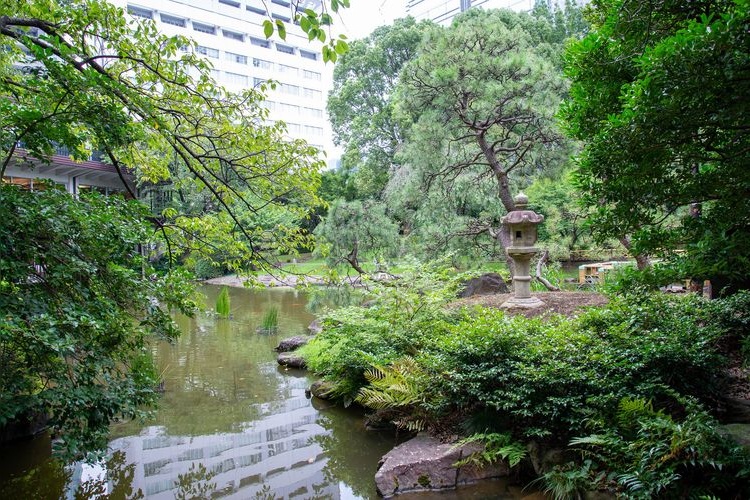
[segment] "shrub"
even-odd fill
[[[374,366],[386,366],[404,356],[419,353],[438,337],[452,319],[452,314],[443,307],[455,297],[459,285],[466,277],[441,264],[430,264],[425,266],[414,265],[406,270],[399,279],[385,283],[369,283],[371,295],[370,307],[348,307],[331,311],[323,316],[324,333],[317,336],[300,350],[310,369],[336,384],[335,392],[346,401],[352,401],[367,383],[365,372]]]
[[[684,497],[685,491],[695,497],[721,495],[729,495],[735,498],[746,497],[750,494],[750,454],[717,432],[717,423],[695,400],[674,395],[680,404],[682,417],[675,416],[662,409],[655,409],[653,403],[644,399],[623,398],[619,403],[614,419],[594,424],[594,433],[571,441],[570,445],[580,449],[585,460],[582,467],[566,467],[586,477],[585,488],[607,489],[627,498]],[[553,481],[562,469],[546,474],[546,479]]]

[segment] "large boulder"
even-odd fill
[[[452,489],[458,485],[475,482],[480,480],[508,476],[509,469],[502,463],[488,467],[466,466],[458,468],[453,464],[479,449],[479,445],[473,444],[457,447],[452,444],[443,443],[430,436],[422,434],[396,447],[383,457],[375,477],[376,486],[379,493],[386,498],[409,492]]]
[[[280,353],[277,358],[277,361],[279,365],[291,368],[303,369],[306,368],[306,364],[305,359],[300,356],[296,355],[292,353]]]
[[[502,293],[509,293],[507,285],[502,277],[496,273],[488,273],[471,279],[465,283],[465,288],[457,295],[461,298],[465,298],[480,295],[488,295]]]
[[[316,319],[312,321],[308,327],[308,331],[309,331],[311,335],[316,335],[322,332],[323,329],[322,324],[320,320],[316,318]]]
[[[318,380],[313,382],[307,392],[311,395],[324,400],[330,400],[333,396],[334,388],[335,388],[333,383],[323,380]]]
[[[290,352],[295,350],[304,345],[309,341],[309,337],[303,336],[296,336],[284,339],[280,341],[278,345],[275,349],[278,352]]]

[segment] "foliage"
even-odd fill
[[[223,286],[216,300],[216,305],[215,309],[217,314],[222,317],[229,317],[231,309],[230,304],[229,288],[227,286]]]
[[[550,0],[535,0],[531,15],[535,17],[547,20],[551,28],[551,39],[561,46],[564,42],[570,38],[579,39],[586,35],[589,29],[589,25],[584,17],[582,9],[575,0],[566,0],[561,8],[560,2],[553,2]]]
[[[187,472],[178,474],[176,481],[177,490],[174,495],[176,500],[189,500],[197,498],[208,498],[217,490],[217,484],[211,480],[217,475],[217,472],[208,470],[202,463],[193,462]]]
[[[389,366],[374,365],[363,373],[368,385],[361,388],[355,400],[364,406],[381,412],[390,411],[389,417],[398,426],[411,431],[424,431],[425,421],[418,417],[420,403],[424,402],[422,374],[418,365],[413,358],[407,356],[400,359]]]
[[[248,89],[239,94],[228,93],[212,79],[210,63],[195,52],[196,45],[185,37],[160,35],[152,21],[132,18],[121,9],[103,0],[35,0],[27,2],[4,0],[2,11],[14,13],[0,17],[0,130],[1,172],[12,162],[28,164],[27,157],[48,161],[58,146],[68,147],[74,160],[86,160],[95,149],[103,152],[105,159],[123,176],[131,172],[140,183],[165,184],[176,190],[181,200],[196,198],[200,203],[183,202],[179,210],[172,206],[150,221],[160,230],[169,260],[196,250],[210,259],[219,249],[230,267],[237,268],[262,260],[259,249],[294,249],[309,242],[309,237],[289,222],[257,223],[258,214],[272,207],[300,220],[319,202],[315,193],[322,164],[315,149],[301,141],[284,141],[284,123],[270,124],[262,104],[267,86]]]
[[[460,447],[467,444],[474,443],[481,443],[482,449],[471,454],[467,457],[459,461],[456,466],[464,466],[470,464],[481,466],[494,463],[504,459],[510,467],[514,467],[520,463],[526,456],[528,452],[527,448],[524,444],[513,440],[511,434],[493,433],[478,433],[472,435],[457,442],[455,447]]]
[[[414,355],[423,349],[444,331],[450,316],[442,307],[453,299],[466,276],[441,263],[426,264],[413,264],[394,280],[385,282],[367,282],[371,299],[369,307],[347,307],[330,311],[323,316],[323,333],[318,335],[300,350],[310,369],[336,384],[336,394],[346,401],[353,401],[362,387],[368,385],[364,374],[374,366],[386,367],[406,355]]]
[[[587,211],[580,206],[579,194],[575,189],[572,180],[572,171],[566,171],[558,178],[539,177],[523,191],[530,199],[530,208],[545,217],[544,222],[538,228],[539,246],[549,251],[551,260],[568,260],[577,253],[583,251],[596,254],[599,250],[595,247],[590,228],[586,223]]]
[[[330,0],[317,2],[318,11],[308,7],[309,3],[302,0],[293,0],[289,3],[292,10],[294,24],[299,26],[302,31],[308,36],[309,41],[316,40],[324,44],[328,38],[328,43],[322,46],[323,61],[335,63],[339,55],[346,54],[348,50],[347,37],[341,33],[336,38],[330,32],[330,28],[333,23],[333,18],[331,13],[336,14],[339,10],[350,6],[350,0]],[[273,16],[266,6],[268,17],[262,24],[264,35],[269,39],[275,32],[282,40],[286,40],[287,26],[285,22]]]
[[[622,398],[614,419],[596,424],[595,434],[573,439],[570,445],[581,449],[586,460],[587,488],[611,489],[626,498],[675,497],[688,490],[693,495],[735,495],[746,496],[749,492],[750,454],[717,431],[717,423],[695,401],[688,398],[678,398],[684,407],[679,418],[655,408],[651,402],[643,399]]]
[[[566,88],[560,74],[551,61],[549,26],[546,21],[510,11],[471,9],[456,18],[449,28],[434,27],[426,31],[416,57],[405,66],[397,90],[399,111],[414,123],[399,159],[403,166],[392,175],[389,190],[399,192],[404,186],[415,185],[413,196],[403,201],[407,208],[414,207],[423,218],[430,220],[470,215],[462,228],[452,232],[467,236],[481,235],[499,227],[501,215],[514,209],[512,190],[517,183],[527,184],[533,176],[559,168],[565,148],[554,124],[553,116]],[[425,192],[436,191],[435,202],[420,211]],[[446,201],[454,198],[461,200],[480,192],[480,199],[471,204]],[[454,206],[465,210],[445,213]]]
[[[272,307],[267,310],[262,319],[261,324],[261,328],[264,332],[269,333],[275,332],[278,327],[278,313],[279,311],[277,307]]]
[[[147,334],[152,333],[173,337],[176,332],[169,315],[169,308],[176,307],[189,314],[195,306],[188,298],[193,289],[184,273],[176,271],[163,275],[156,274],[138,248],[145,248],[152,234],[144,222],[143,206],[114,197],[105,199],[92,194],[77,200],[50,185],[46,190],[31,193],[6,184],[0,186],[0,392],[0,425],[38,413],[49,415],[52,428],[62,436],[56,442],[59,451],[70,457],[79,456],[89,450],[101,449],[106,445],[109,423],[116,418],[132,418],[144,415],[143,405],[155,402],[157,377],[145,344]]]
[[[646,291],[657,291],[662,287],[681,281],[681,276],[676,269],[655,262],[653,265],[643,269],[638,269],[632,266],[624,266],[613,269],[608,274],[603,289],[610,294],[623,295],[642,294]]]
[[[331,206],[327,216],[314,232],[319,241],[319,245],[315,252],[325,256],[330,267],[334,267],[343,262],[347,263],[360,274],[366,274],[360,263],[361,258],[370,256],[382,261],[397,254],[398,250],[398,226],[387,216],[385,204],[374,201],[350,201],[339,200]]]
[[[590,15],[592,30],[586,38],[569,46],[567,53],[567,74],[572,79],[571,97],[562,110],[570,135],[587,142],[578,162],[577,182],[588,206],[594,209],[593,226],[601,237],[617,237],[632,234],[635,253],[649,252],[674,257],[685,276],[717,279],[738,287],[746,285],[750,261],[745,250],[750,240],[750,217],[748,159],[750,140],[747,129],[750,56],[747,25],[750,8],[747,2],[728,0],[692,2],[661,0],[647,4],[633,0],[604,0],[595,3]],[[671,253],[676,248],[687,251],[681,258]]]
[[[426,22],[417,23],[413,18],[397,19],[392,25],[378,28],[369,37],[351,42],[348,54],[342,57],[334,69],[333,88],[329,96],[327,107],[336,143],[343,146],[342,169],[352,174],[346,180],[347,186],[356,191],[358,198],[378,198],[383,191],[395,162],[395,153],[404,143],[407,124],[400,123],[395,113],[394,93],[402,67],[414,57],[424,31],[432,23]]]

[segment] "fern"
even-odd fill
[[[412,357],[405,357],[388,367],[379,365],[372,365],[364,374],[369,386],[362,388],[357,396],[356,401],[368,407],[379,410],[403,408],[423,402],[422,390],[418,380],[421,371]]]
[[[423,376],[421,370],[412,357],[405,357],[389,366],[372,365],[364,374],[369,385],[360,389],[355,400],[364,406],[380,411],[396,411],[404,416],[392,421],[395,425],[413,432],[423,431],[427,425],[426,419],[417,415],[420,405],[424,403],[424,399],[421,381]]]
[[[481,466],[494,463],[500,460],[506,460],[511,468],[517,465],[527,456],[527,449],[523,444],[513,440],[510,434],[500,433],[478,433],[458,441],[454,447],[457,448],[472,443],[482,443],[483,449],[473,453],[454,464],[458,467],[470,464]]]

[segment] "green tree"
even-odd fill
[[[152,333],[175,334],[166,308],[178,306],[188,313],[190,286],[182,273],[174,271],[161,278],[135,248],[153,248],[155,227],[171,261],[184,251],[222,252],[234,269],[262,260],[261,249],[291,249],[310,240],[288,217],[303,218],[319,201],[316,194],[322,162],[316,158],[316,150],[302,141],[284,141],[284,123],[269,123],[262,103],[266,86],[231,95],[212,80],[210,64],[195,54],[195,44],[184,37],[168,37],[157,32],[154,23],[129,17],[125,11],[101,0],[0,0],[0,176],[12,162],[50,161],[57,146],[66,146],[79,161],[98,149],[122,176],[127,167],[141,183],[169,183],[181,194],[183,203],[154,216],[135,205],[112,200],[76,199],[54,190],[31,194],[2,186],[0,205],[0,426],[36,413],[49,414],[52,427],[61,434],[60,449],[70,457],[104,447],[111,419],[141,415],[144,404],[153,403],[156,377],[144,350],[145,335]],[[302,11],[299,18],[303,31],[324,42],[331,12],[348,5],[348,0],[326,0],[322,12]],[[345,41],[330,38],[326,60],[345,50]],[[283,38],[284,24],[274,23],[273,29]]]
[[[137,249],[148,242],[154,231],[144,221],[144,208],[136,202],[126,202],[114,197],[106,199],[93,195],[76,200],[66,193],[52,188],[32,193],[3,183],[0,187],[0,426],[40,414],[48,415],[53,429],[60,433],[59,451],[71,457],[106,446],[109,422],[116,417],[133,418],[144,414],[142,405],[155,403],[158,378],[145,345],[146,334],[176,335],[168,310],[176,306],[189,314],[194,307],[188,297],[192,289],[183,273],[175,271],[163,278],[155,274],[146,258]]]
[[[377,28],[368,38],[354,41],[350,44],[348,53],[342,58],[334,70],[333,88],[329,95],[327,107],[335,136],[336,143],[345,147],[341,165],[345,171],[352,173],[349,182],[355,186],[358,198],[380,197],[395,163],[395,154],[404,141],[405,129],[409,124],[400,123],[395,115],[394,92],[402,67],[414,57],[424,31],[431,23],[426,22],[416,23],[413,18],[395,20],[394,25]]]
[[[320,246],[316,251],[325,256],[332,267],[345,262],[362,275],[368,273],[362,268],[360,260],[366,257],[373,257],[379,260],[394,256],[398,251],[398,226],[388,217],[384,204],[371,200],[349,202],[340,199],[332,205],[326,217],[314,231]]]
[[[747,2],[726,0],[691,2],[664,0],[646,4],[630,0],[597,1],[591,15],[593,30],[586,38],[570,46],[567,55],[567,73],[573,81],[570,98],[563,110],[571,135],[587,142],[579,161],[578,183],[589,206],[594,207],[593,225],[601,237],[631,237],[635,253],[669,254],[675,248],[687,251],[681,258],[685,275],[747,286],[750,267],[747,251],[750,240],[750,189],[748,120],[750,84],[750,36],[747,29],[749,10]]]
[[[487,202],[488,213],[484,221],[471,227],[471,233],[494,231],[498,226],[499,215],[514,208],[512,183],[549,171],[562,164],[553,154],[561,152],[561,138],[555,128],[553,117],[565,89],[561,74],[550,60],[553,51],[549,42],[550,30],[546,21],[507,11],[484,11],[477,9],[458,16],[450,28],[433,28],[424,37],[417,57],[405,67],[399,86],[400,109],[412,116],[416,123],[412,128],[402,158],[409,173],[404,178],[417,175],[424,190],[462,191],[453,189],[456,179],[463,178],[464,185],[493,185],[495,199]],[[503,230],[496,232],[505,248],[508,243],[508,234]],[[493,209],[493,201],[502,205]]]
[[[120,171],[130,167],[142,182],[174,181],[180,189],[207,194],[211,207],[225,214],[220,221],[210,219],[204,222],[190,214],[171,213],[160,224],[164,237],[176,238],[187,229],[194,236],[181,242],[219,238],[229,225],[247,244],[232,246],[229,252],[235,262],[260,260],[259,247],[296,247],[304,237],[299,231],[258,232],[241,223],[239,210],[255,212],[274,204],[303,217],[318,201],[315,191],[322,162],[315,158],[316,150],[301,141],[283,141],[284,124],[270,124],[262,104],[265,87],[246,90],[238,95],[226,92],[211,79],[210,64],[188,49],[195,45],[183,37],[168,37],[157,32],[154,22],[130,19],[119,9],[103,1],[50,2],[46,0],[23,2],[4,0],[2,11],[14,13],[0,17],[0,41],[4,49],[0,58],[0,89],[2,170],[12,161],[20,160],[15,150],[20,142],[33,158],[49,159],[56,145],[66,145],[76,159],[83,159],[94,149],[102,150],[111,164]]]

